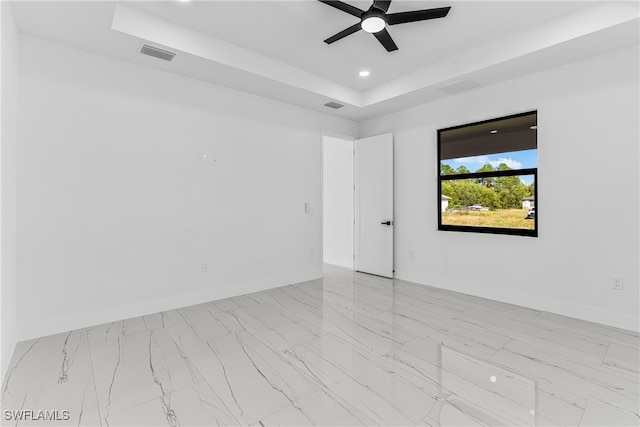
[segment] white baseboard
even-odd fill
[[[347,268],[353,270],[353,262],[350,263],[346,263],[342,261],[328,258],[330,259],[325,259],[323,263],[342,267]]]
[[[322,277],[322,271],[318,270],[314,272],[299,272],[286,276],[276,277],[235,284],[221,288],[217,288],[201,292],[179,295],[119,306],[101,310],[80,313],[43,319],[39,319],[27,321],[23,320],[19,325],[18,341],[22,341],[97,325],[174,309],[222,299],[302,282],[317,279]]]
[[[2,355],[2,376],[4,376],[14,350],[16,342],[135,317],[226,298],[320,278],[323,276],[320,270],[313,272],[301,272],[286,276],[277,277],[242,283],[206,291],[168,297],[94,311],[74,314],[20,323],[19,330],[16,336],[2,339],[11,343],[11,353]],[[416,283],[526,307],[633,331],[640,331],[639,318],[634,316],[575,304],[488,288],[468,284],[454,283],[446,279],[430,277],[410,272],[396,272],[396,278]]]
[[[640,320],[638,316],[610,311],[592,307],[528,295],[509,292],[503,290],[484,287],[473,284],[455,282],[445,278],[429,277],[421,273],[403,272],[395,272],[395,278],[429,286],[458,292],[470,295],[494,300],[524,307],[579,319],[632,331],[640,332]]]

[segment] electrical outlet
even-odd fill
[[[612,289],[615,290],[623,290],[623,278],[621,277],[613,277],[612,282]]]
[[[201,265],[202,271],[203,272],[209,272],[209,263],[205,261],[203,261]]]
[[[414,257],[414,252],[415,251],[411,250],[409,252],[409,258],[413,259]]]
[[[203,166],[207,166],[209,163],[209,156],[208,154],[200,153],[199,156],[199,164]]]

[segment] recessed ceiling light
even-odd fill
[[[490,381],[494,383],[497,382],[497,377],[493,375],[490,376]]]
[[[370,75],[370,72],[366,70],[363,70],[359,72],[359,76],[362,77],[366,77]]]
[[[498,130],[491,130],[490,133],[494,134],[498,133]]]

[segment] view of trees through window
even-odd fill
[[[440,161],[439,194],[439,230],[492,232],[506,234],[537,235],[536,201],[537,153],[537,118],[535,112],[446,129],[439,131],[438,146]]]

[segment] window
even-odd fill
[[[537,111],[438,130],[438,155],[440,172],[438,182],[438,230],[521,235],[536,237],[538,233],[537,156]]]

